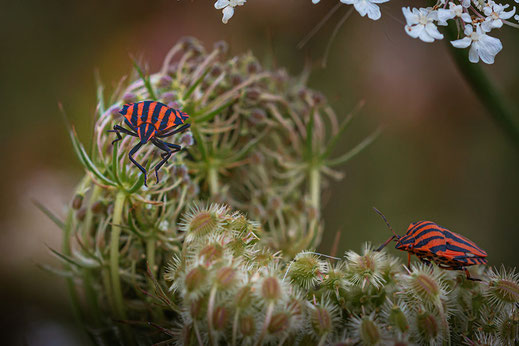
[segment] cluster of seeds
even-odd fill
[[[367,345],[386,344],[480,344],[486,340],[494,340],[504,345],[518,343],[519,291],[519,276],[515,273],[492,269],[479,272],[484,282],[478,283],[467,280],[462,273],[442,270],[435,266],[415,265],[408,269],[402,266],[400,261],[384,252],[376,252],[367,244],[360,254],[350,250],[340,259],[305,251],[289,261],[265,247],[261,240],[263,232],[259,224],[226,207],[214,204],[207,207],[195,207],[184,216],[181,226],[186,235],[181,255],[175,256],[170,262],[164,277],[169,288],[168,299],[179,304],[174,319],[163,323],[165,341],[184,345],[207,344],[243,344],[247,345],[274,344],[292,345],[359,344]]]

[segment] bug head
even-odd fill
[[[137,128],[137,132],[140,139],[143,144],[148,142],[156,133],[156,129],[153,124],[149,123],[143,123]]]

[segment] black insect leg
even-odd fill
[[[147,186],[147,173],[146,169],[133,159],[133,155],[140,149],[143,144],[144,143],[140,142],[132,148],[129,153],[129,158],[131,162],[139,168],[144,175],[144,185]]]
[[[162,138],[167,137],[186,130],[190,127],[191,124],[185,124],[179,128],[174,130],[173,131],[158,135],[155,137]]]
[[[132,136],[138,137],[138,135],[137,134],[118,125],[114,125],[113,130],[109,130],[106,132],[111,132],[116,133],[117,137],[113,142],[112,140],[112,145],[116,142],[122,140],[121,134],[120,134],[121,132]]]
[[[482,281],[481,279],[473,278],[470,276],[469,270],[468,272],[467,268],[459,268],[461,269],[465,272],[466,276],[467,281],[468,280],[475,281]]]
[[[168,161],[172,154],[181,150],[181,146],[164,142],[157,139],[152,139],[152,143],[155,145],[160,149],[165,151],[165,153],[161,154],[162,159],[155,167],[155,171],[157,182],[158,184],[159,180],[158,170]]]

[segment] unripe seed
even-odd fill
[[[365,345],[375,345],[380,341],[381,337],[379,329],[377,325],[373,321],[368,318],[363,318],[360,324],[360,337]]]
[[[189,311],[191,316],[194,320],[201,320],[205,318],[206,318],[206,313],[207,303],[205,299],[201,298],[194,300],[190,303],[189,307]]]
[[[195,237],[199,237],[204,236],[215,229],[218,225],[217,216],[212,213],[208,211],[201,211],[193,217],[191,221],[188,226],[188,231],[194,235]]]
[[[172,80],[172,78],[168,75],[164,75],[162,76],[161,76],[158,82],[159,87],[164,88],[171,86]]]
[[[497,279],[499,280],[489,282],[489,291],[498,299],[506,303],[519,303],[519,284],[513,280],[501,279]]]
[[[237,307],[242,309],[246,308],[250,306],[252,302],[252,287],[247,285],[239,289],[235,296],[235,303]]]
[[[273,334],[287,330],[289,327],[289,315],[286,313],[281,312],[281,313],[274,314],[271,318],[271,320],[268,326],[268,333]]]
[[[87,208],[83,207],[76,211],[76,217],[79,221],[83,221],[85,219],[86,213],[86,209]]]
[[[164,101],[162,102],[167,104],[171,102],[175,99],[176,96],[175,93],[171,92],[166,92],[161,95],[161,100]]]
[[[211,244],[206,246],[200,251],[199,256],[204,262],[206,266],[210,265],[214,262],[222,257],[223,253],[223,247],[218,244]]]
[[[240,316],[239,326],[241,334],[244,336],[253,336],[255,333],[255,322],[252,316]]]
[[[218,51],[222,54],[226,54],[228,52],[229,48],[229,46],[227,42],[223,41],[216,41],[214,45],[214,49]]]
[[[185,280],[185,285],[186,289],[188,292],[192,292],[204,284],[207,277],[207,270],[200,266],[195,268],[194,268],[186,275]]]
[[[276,300],[280,299],[281,295],[281,288],[278,279],[275,277],[268,277],[263,281],[261,289],[261,293],[264,298],[268,300]]]
[[[259,63],[255,61],[253,61],[248,64],[247,69],[250,74],[258,73],[261,69],[261,67]]]
[[[311,323],[314,331],[320,336],[331,332],[333,327],[332,322],[332,318],[330,312],[325,308],[320,306],[316,306],[311,312]]]
[[[216,281],[217,283],[221,288],[226,289],[230,287],[234,284],[236,277],[236,271],[234,268],[228,267],[224,267],[219,270],[216,275]]]
[[[225,307],[221,306],[215,309],[213,313],[213,327],[217,330],[224,330],[227,325],[228,318],[229,316],[229,312]]]
[[[393,325],[401,332],[406,332],[409,328],[409,324],[407,320],[407,318],[404,313],[398,306],[394,306],[391,310],[389,314],[388,321]]]
[[[417,315],[417,326],[420,333],[424,338],[428,340],[433,339],[437,337],[440,331],[440,327],[435,317],[431,313],[427,312],[423,312]]]
[[[106,205],[101,201],[97,201],[93,203],[91,209],[93,213],[98,214],[102,214],[106,212]]]

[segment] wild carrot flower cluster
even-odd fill
[[[438,0],[434,6],[418,8],[405,7],[401,8],[406,21],[405,30],[408,35],[426,42],[432,42],[443,39],[444,35],[439,31],[438,26],[448,26],[450,21],[458,29],[458,37],[464,36],[450,42],[454,47],[462,49],[469,48],[469,62],[476,63],[480,61],[489,64],[493,64],[496,56],[503,48],[501,41],[489,34],[492,30],[500,29],[504,24],[519,29],[519,14],[516,14],[516,7],[508,4],[497,3],[492,0],[487,1],[483,0]],[[373,20],[381,19],[381,12],[378,4],[387,2],[390,0],[338,0],[344,4],[353,5],[355,9],[362,17],[366,16]],[[243,5],[246,0],[218,0],[215,6],[218,10],[223,8],[224,14],[223,22],[226,23],[233,14],[233,8],[238,5]],[[312,3],[317,4],[321,0],[312,0]]]
[[[252,54],[230,56],[228,45],[220,41],[208,51],[196,39],[188,38],[182,40],[169,51],[159,72],[150,74],[136,61],[133,76],[122,80],[108,98],[102,85],[98,86],[98,106],[91,145],[84,146],[74,128],[69,129],[74,149],[86,173],[78,186],[65,220],[61,220],[41,206],[63,231],[63,248],[52,252],[64,263],[64,270],[48,269],[66,278],[73,303],[82,322],[99,342],[116,337],[125,342],[130,338],[154,338],[147,326],[170,326],[182,322],[185,315],[180,309],[190,302],[190,284],[199,277],[213,278],[210,266],[219,252],[228,260],[228,251],[233,250],[233,258],[219,275],[218,290],[245,279],[252,272],[234,271],[246,256],[253,256],[249,262],[259,268],[276,258],[292,258],[305,249],[317,247],[323,230],[321,215],[321,194],[328,188],[330,179],[340,179],[343,174],[335,169],[357,155],[377,137],[379,130],[348,151],[337,153],[336,144],[345,133],[359,107],[345,117],[337,116],[322,94],[305,86],[308,70],[297,78],[289,76],[284,70],[266,70]],[[189,114],[190,130],[171,139],[187,149],[175,154],[162,169],[160,183],[150,179],[146,188],[141,172],[127,159],[136,139],[129,135],[114,144],[115,134],[106,132],[124,120],[119,111],[124,104],[143,100],[156,100]],[[200,266],[200,272],[181,274],[182,281],[165,283],[164,275],[172,257],[186,264]],[[134,158],[149,170],[162,159],[154,146],[146,145]],[[252,222],[219,206],[195,209],[181,217],[197,201],[223,203],[250,215]],[[215,248],[199,249],[201,239]],[[267,283],[267,296],[274,300],[270,287]],[[233,236],[221,233],[231,227]],[[255,320],[249,320],[252,329],[258,327]],[[220,292],[216,291],[214,301],[219,302]],[[215,306],[216,314],[227,312]],[[194,253],[198,256],[196,262],[190,262]],[[213,340],[219,333],[211,331]]]

